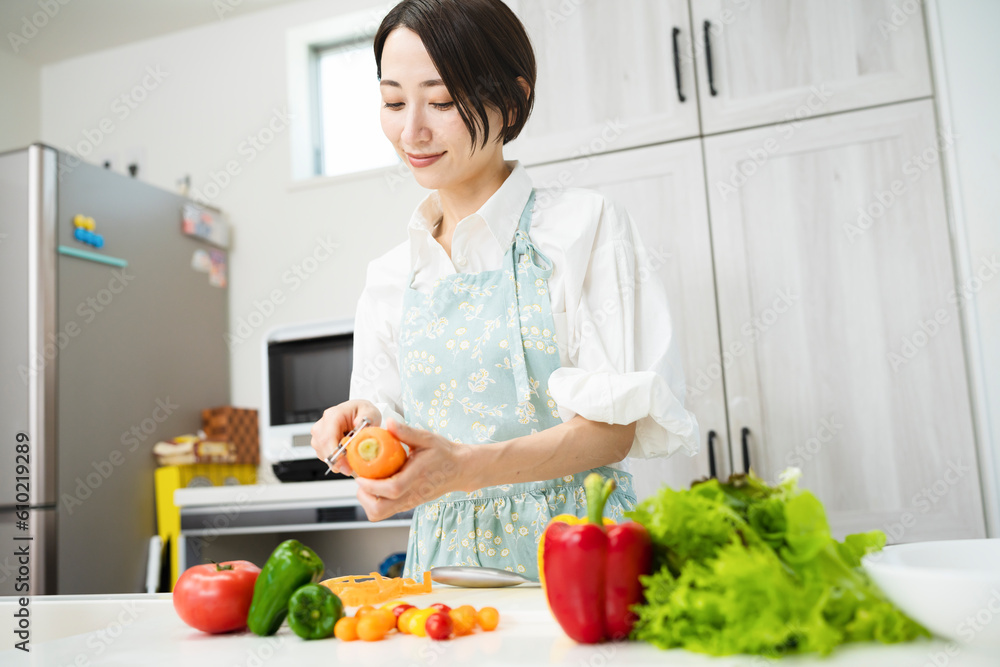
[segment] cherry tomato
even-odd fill
[[[380,623],[384,633],[387,633],[396,627],[397,618],[391,610],[383,609],[376,609],[365,616],[370,615],[376,617]]]
[[[408,609],[416,608],[412,605],[407,603],[402,603],[390,608],[396,618],[398,623],[399,617]]]
[[[499,619],[499,613],[494,607],[482,607],[477,614],[477,621],[481,628],[486,631],[492,631],[497,627]]]
[[[374,607],[370,605],[363,605],[359,607],[355,613],[355,617],[359,619],[366,614],[370,612],[374,611]]]
[[[261,569],[247,561],[231,561],[218,564],[214,563],[194,566],[185,571],[176,582],[173,594],[173,604],[180,618],[188,625],[204,632],[213,634],[240,630],[246,627],[249,608],[253,597],[254,586]]]
[[[470,607],[466,609],[464,605],[462,608],[452,609],[449,613],[453,623],[453,631],[456,636],[461,636],[469,634],[473,632],[476,626],[476,617],[475,610]]]
[[[449,638],[453,630],[453,623],[451,618],[447,612],[437,611],[429,616],[425,623],[425,627],[426,635],[434,640],[445,640]]]
[[[337,621],[334,630],[335,637],[343,641],[353,641],[358,639],[357,629],[358,619],[355,617],[343,617]]]
[[[409,633],[421,637],[426,637],[426,629],[425,624],[428,617],[438,612],[431,608],[426,609],[422,609],[412,616],[408,627]]]
[[[435,603],[431,605],[431,609],[432,608],[445,613],[449,612],[451,609],[449,606],[443,603]]]
[[[400,633],[406,634],[410,634],[410,624],[412,617],[421,611],[416,607],[410,607],[402,612],[397,619],[397,628]]]
[[[384,622],[380,615],[375,613],[370,613],[362,616],[357,622],[357,637],[364,641],[377,641],[383,639],[387,631],[385,627]]]

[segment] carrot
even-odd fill
[[[347,452],[347,460],[353,471],[358,475],[365,478],[380,479],[392,476],[402,466],[406,459],[406,453],[398,439],[386,430],[379,427],[368,426],[357,433],[349,446]]]

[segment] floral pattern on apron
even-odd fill
[[[548,389],[548,378],[561,364],[546,280],[552,273],[552,262],[535,247],[528,236],[535,193],[532,189],[501,270],[451,274],[436,281],[428,295],[413,288],[411,271],[404,299],[398,353],[404,418],[409,425],[433,431],[452,441],[470,444],[498,442],[540,431],[563,422]],[[516,483],[483,488],[470,493],[452,492],[416,507],[411,525],[404,574],[421,580],[423,571],[443,565],[473,565],[507,569],[537,581],[537,545],[550,519],[557,514],[587,515],[582,481],[592,470],[542,482]],[[595,470],[616,480],[617,488],[606,505],[605,515],[618,521],[636,503],[630,474],[603,466]]]

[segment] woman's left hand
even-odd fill
[[[469,472],[465,463],[471,448],[467,445],[453,442],[431,431],[412,427],[389,419],[384,427],[409,447],[408,459],[401,469],[391,477],[379,480],[357,477],[359,490],[357,496],[370,521],[379,521],[439,497],[448,492],[464,489],[468,484]]]

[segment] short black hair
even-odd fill
[[[450,93],[475,145],[479,129],[483,134],[482,147],[486,147],[490,131],[486,106],[496,109],[502,116],[501,136],[505,145],[518,136],[530,115],[535,98],[536,63],[530,39],[522,23],[510,8],[500,0],[402,0],[385,16],[374,37],[374,50],[378,80],[382,79],[381,60],[385,42],[391,32],[398,27],[408,28],[419,36]],[[530,87],[526,96],[516,77],[523,77]]]

